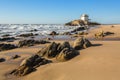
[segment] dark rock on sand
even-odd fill
[[[38,55],[49,58],[56,58],[56,60],[61,61],[65,61],[70,59],[74,57],[75,55],[76,57],[77,51],[70,46],[69,42],[63,42],[62,44],[53,42],[54,43],[52,43],[46,47],[42,49],[38,52]]]
[[[14,55],[10,58],[12,59],[16,59],[20,57],[19,55]]]
[[[73,47],[77,50],[78,50],[92,46],[91,42],[87,39],[82,37],[79,38],[74,41],[74,43]]]
[[[92,44],[89,40],[85,38],[84,41],[83,49],[84,48],[88,48],[88,47],[92,46]]]
[[[64,42],[58,46],[57,49],[58,54],[59,53],[65,48],[66,48],[70,49],[71,47],[69,43],[70,42]]]
[[[106,32],[105,31],[104,36],[110,35],[114,35],[116,33],[110,32]]]
[[[48,41],[42,40],[37,40],[31,39],[29,40],[24,40],[20,41],[19,40],[18,47],[31,46],[35,45],[36,44],[41,44],[50,43]]]
[[[25,37],[36,36],[32,33],[27,33],[29,34],[21,34],[17,37]]]
[[[4,58],[0,58],[0,62],[4,62],[6,60]]]
[[[64,48],[59,54],[56,58],[58,61],[66,61],[73,58],[74,57],[78,55],[78,53],[75,49],[71,48]]]
[[[8,50],[17,48],[17,46],[12,44],[6,44],[2,43],[4,44],[0,44],[0,51]]]
[[[4,38],[0,38],[0,41],[5,41],[12,42],[17,39],[13,38],[15,37],[2,37]]]
[[[35,68],[40,67],[38,66],[44,65],[51,62],[51,61],[41,57],[38,55],[32,55],[32,56],[22,61],[19,67],[16,69],[10,72],[10,74],[12,74],[16,76],[23,76],[28,74],[35,70]]]
[[[78,50],[83,48],[84,42],[83,38],[81,37],[79,38],[77,38],[74,42],[74,43],[73,47]]]
[[[52,42],[52,43],[39,51],[38,53],[40,56],[44,56],[48,58],[53,58],[58,54],[57,47],[60,45],[54,42]]]

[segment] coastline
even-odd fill
[[[93,30],[89,31],[88,30],[89,34],[84,36],[91,41],[94,46],[91,47],[86,49],[80,50],[80,55],[74,58],[69,61],[65,62],[52,63],[38,67],[36,71],[23,77],[19,78],[23,80],[36,80],[40,79],[45,80],[47,79],[52,80],[81,80],[79,79],[86,80],[114,80],[112,79],[118,80],[120,79],[119,75],[120,69],[119,70],[120,64],[119,66],[120,58],[120,49],[119,51],[120,43],[120,25],[113,25],[116,27],[111,28],[112,25],[102,25],[98,28],[92,29]],[[49,44],[41,44],[33,46],[30,47],[20,48],[4,51],[0,52],[0,57],[3,57],[7,60],[4,62],[0,63],[1,64],[0,69],[1,69],[0,76],[0,80],[17,80],[13,77],[8,77],[6,78],[5,74],[10,71],[10,70],[15,68],[19,65],[21,61],[31,55],[36,53],[42,48]],[[101,31],[99,30],[103,30],[104,32],[108,31],[113,32],[116,34],[112,35],[105,36],[105,38],[101,40],[98,40],[94,39],[94,35],[95,33]],[[71,38],[71,35],[68,35],[68,38],[57,38],[49,41],[52,42],[59,42],[61,43],[65,41],[69,41],[72,46],[74,41],[77,37]],[[17,59],[14,60],[10,59],[11,56],[15,54],[19,54],[21,57]],[[13,42],[6,42],[16,44],[19,42],[17,41]],[[50,38],[52,38],[51,36]]]

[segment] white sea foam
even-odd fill
[[[31,30],[37,29],[35,30],[38,30],[32,33],[36,33],[44,35],[48,34],[53,31],[55,31],[59,33],[68,32],[66,31],[71,31],[77,27],[70,26],[58,25],[53,25],[45,24],[47,25],[43,24],[45,25],[40,24],[42,25],[38,24],[33,24],[35,25],[31,24],[1,24],[0,27],[0,36],[4,35],[5,34],[9,34],[13,36],[14,36],[25,33],[31,33]]]

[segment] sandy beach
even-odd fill
[[[120,53],[120,25],[102,25],[97,28],[91,29],[93,30],[88,31],[89,34],[85,36],[86,38],[90,39],[90,41],[94,45],[86,49],[79,50],[80,53],[81,54],[68,61],[64,62],[55,62],[38,67],[37,70],[27,75],[22,77],[18,77],[7,75],[7,73],[14,69],[18,67],[22,60],[36,53],[42,48],[49,44],[41,44],[29,47],[12,49],[13,50],[2,51],[0,52],[0,56],[1,58],[5,58],[6,60],[5,62],[1,62],[0,65],[0,80],[40,80],[120,80],[120,75],[119,77],[120,69]],[[101,30],[102,30],[105,32],[112,32],[115,34],[106,36],[101,40],[95,40],[94,34],[100,31]],[[14,55],[17,54],[21,57],[14,60],[10,58],[13,54]],[[62,40],[50,40],[50,42],[59,42],[61,43],[65,41],[64,39]],[[66,40],[69,41],[72,46],[75,40]],[[11,42],[15,44],[18,42],[14,41],[16,42]],[[115,26],[113,27],[110,26]]]

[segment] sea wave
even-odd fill
[[[76,26],[69,26],[59,25],[53,24],[55,25],[51,24],[0,24],[0,36],[7,34],[14,36],[25,33],[31,33],[31,30],[33,34],[34,33],[45,35],[48,34],[53,31],[55,31],[59,33],[61,33],[71,31],[79,26],[74,27]],[[35,30],[37,31],[34,31]]]

